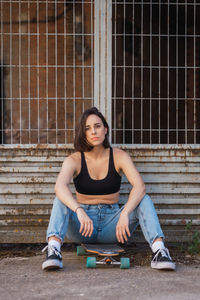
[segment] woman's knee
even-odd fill
[[[145,194],[145,195],[142,199],[139,204],[139,208],[141,208],[145,207],[145,208],[149,206],[154,206],[153,203],[152,199],[151,198],[148,194]]]
[[[62,223],[64,218],[65,220],[66,216],[70,216],[72,211],[65,205],[56,197],[54,200],[53,205],[51,212],[51,216],[50,221],[52,220],[52,221],[57,223],[62,221]]]
[[[67,213],[68,209],[68,208],[61,200],[60,201],[58,197],[55,197],[53,203],[53,209],[58,209],[62,211],[66,211]]]

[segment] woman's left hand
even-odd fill
[[[128,241],[128,237],[132,236],[131,235],[129,229],[129,220],[128,215],[129,214],[122,212],[118,221],[116,228],[116,235],[118,242],[123,243],[126,241]]]

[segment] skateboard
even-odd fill
[[[97,257],[87,257],[87,261],[86,266],[88,268],[96,268],[96,265],[119,265],[121,269],[129,269],[130,267],[130,259],[128,258],[121,257],[120,260],[116,260],[114,257],[119,255],[120,253],[124,252],[124,249],[115,244],[81,244],[81,246],[77,246],[77,254],[78,256],[87,254],[88,253],[93,253],[99,256],[103,256],[103,259],[98,259],[97,261]]]

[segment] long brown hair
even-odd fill
[[[88,117],[88,116],[93,114],[99,117],[102,121],[105,128],[107,128],[107,132],[105,136],[105,138],[103,142],[103,146],[106,148],[108,148],[110,147],[109,138],[108,140],[109,134],[109,127],[107,122],[105,118],[102,114],[96,107],[93,107],[86,110],[85,110],[81,116],[79,123],[76,129],[76,132],[74,141],[74,145],[75,151],[86,152],[88,152],[92,150],[94,148],[88,142],[86,138],[86,132],[85,134],[86,128],[85,130],[86,125],[86,121]]]

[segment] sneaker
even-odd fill
[[[176,266],[173,262],[170,256],[169,252],[167,248],[163,249],[160,249],[156,251],[153,255],[151,263],[151,267],[154,269],[163,270],[175,270]]]
[[[54,247],[50,245],[47,245],[42,251],[42,252],[46,251],[46,260],[43,262],[42,267],[43,270],[54,270],[63,268],[62,260],[62,256],[60,252]]]

